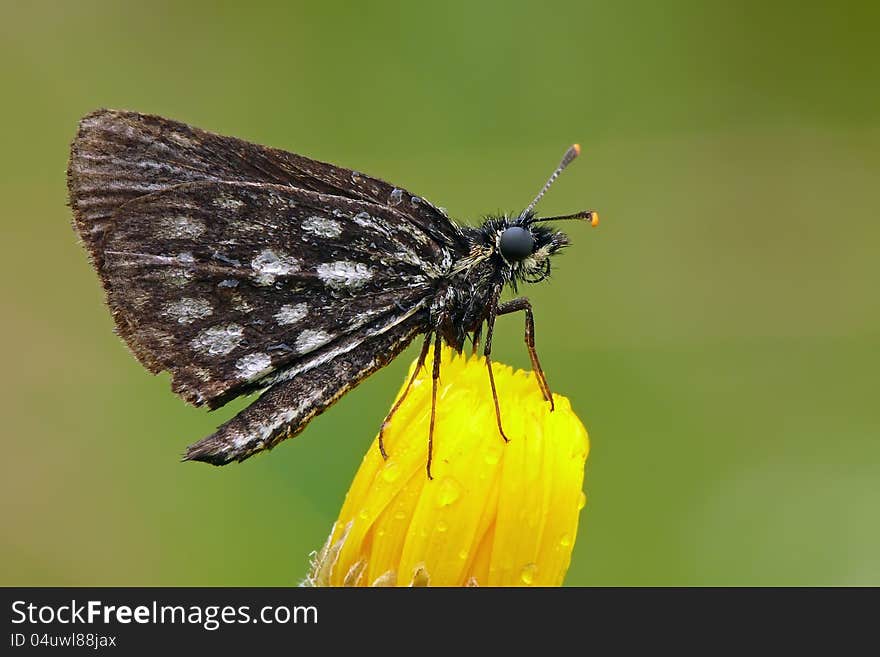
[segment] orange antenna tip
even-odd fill
[[[581,151],[581,147],[580,145],[576,143],[577,144],[573,144],[572,148],[575,154],[576,155],[580,155]]]
[[[599,224],[599,213],[595,211],[591,211],[590,214],[590,223],[591,227],[597,227]]]

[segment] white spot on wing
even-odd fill
[[[213,309],[209,301],[205,299],[185,297],[177,301],[173,302],[166,305],[162,313],[163,316],[174,318],[179,324],[190,324],[197,320],[212,315]]]
[[[332,336],[324,331],[307,329],[300,333],[295,342],[295,347],[298,353],[303,354],[314,350],[326,344],[332,340]]]
[[[235,447],[241,449],[247,446],[251,441],[251,436],[247,434],[235,433],[232,442]],[[228,451],[227,447],[224,451]]]
[[[349,339],[336,348],[328,350],[321,355],[306,359],[302,364],[289,367],[268,377],[266,384],[270,385],[293,378],[303,372],[308,371],[331,361],[341,355],[349,352],[363,344],[365,340],[383,334],[397,326],[411,317],[427,305],[428,299],[424,298],[402,314],[377,328],[371,330],[359,337]]]
[[[244,202],[238,199],[228,196],[219,196],[213,200],[214,205],[220,208],[230,210],[236,210],[243,206]]]
[[[373,273],[365,264],[346,261],[338,261],[329,263],[323,263],[317,267],[317,273],[322,282],[329,287],[336,289],[350,288],[355,289],[361,287],[372,278]]]
[[[205,232],[206,228],[205,224],[199,219],[186,216],[164,217],[159,223],[162,232],[161,236],[170,239],[194,239],[199,237]]]
[[[192,147],[194,144],[192,140],[187,136],[179,132],[171,132],[168,136],[171,140],[182,146],[187,147]]]
[[[342,227],[340,223],[332,219],[321,216],[310,216],[302,222],[302,229],[319,237],[328,238],[334,238],[339,236],[342,231]]]
[[[300,267],[299,262],[295,259],[289,256],[283,254],[279,255],[270,249],[265,249],[251,261],[251,268],[256,272],[255,281],[260,285],[270,285],[275,282],[276,277],[280,276],[289,275],[299,271]]]
[[[236,362],[235,366],[240,373],[240,377],[246,380],[251,381],[255,380],[272,370],[272,359],[268,354],[262,353],[245,355]]]
[[[227,324],[229,325],[212,326],[201,331],[190,343],[194,350],[207,352],[207,354],[212,356],[225,355],[234,350],[241,342],[243,335],[243,327],[237,324]]]
[[[362,211],[353,216],[353,220],[359,225],[363,227],[374,227],[374,221],[372,217],[366,212]]]
[[[303,302],[298,304],[289,304],[282,306],[280,310],[274,316],[279,325],[286,325],[293,324],[301,320],[307,315],[308,309],[307,305]]]

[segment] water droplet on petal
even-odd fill
[[[359,514],[359,518],[364,520],[368,520],[370,516],[369,511],[365,508],[360,510]]]
[[[490,465],[494,465],[498,463],[501,457],[502,451],[502,446],[500,442],[496,445],[493,445],[488,447],[484,453],[484,460],[486,464]]]
[[[397,480],[400,474],[400,469],[396,462],[391,461],[387,463],[381,472],[382,479],[387,482],[391,483]]]
[[[571,546],[572,542],[570,535],[564,533],[560,539],[560,545],[563,547],[567,547]]]
[[[461,495],[461,486],[458,482],[451,478],[446,478],[440,482],[437,498],[437,505],[441,507],[453,504]]]
[[[403,198],[403,191],[395,187],[390,194],[388,203],[393,206],[397,206],[402,202]]]
[[[587,502],[586,494],[582,491],[580,495],[578,506],[579,511],[580,510],[584,508]]]
[[[396,520],[402,520],[406,519],[406,513],[402,511],[397,511],[396,513],[395,511],[393,518]]]
[[[527,585],[533,584],[538,568],[535,563],[529,563],[522,568],[520,572],[520,578],[523,583]]]
[[[467,559],[468,555],[468,551],[466,549],[462,549],[458,554],[459,559],[463,560]]]
[[[440,520],[435,524],[435,528],[438,533],[445,533],[449,528],[447,522]]]

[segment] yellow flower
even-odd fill
[[[389,459],[383,460],[376,440],[367,452],[351,486],[338,519],[324,548],[313,558],[311,573],[303,584],[316,586],[419,585],[444,586],[558,586],[563,582],[575,540],[579,514],[586,500],[581,488],[589,446],[587,432],[565,397],[554,395],[555,412],[543,398],[533,373],[495,363],[494,372],[504,429],[511,442],[505,444],[497,428],[494,407],[484,359],[459,355],[444,347],[438,396],[431,481],[425,471],[431,403],[431,367],[430,358],[383,436]]]

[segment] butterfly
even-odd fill
[[[542,395],[552,407],[553,399],[535,349],[533,312],[527,297],[501,302],[502,289],[543,280],[549,275],[552,256],[570,243],[566,235],[542,224],[551,220],[580,219],[597,226],[599,216],[593,209],[556,217],[538,217],[533,209],[552,183],[581,150],[573,145],[535,199],[519,214],[487,217],[480,227],[459,225],[426,199],[371,176],[292,153],[205,131],[170,119],[133,112],[100,109],[82,118],[71,146],[67,177],[74,226],[103,285],[116,330],[140,362],[151,372],[169,371],[174,392],[191,404],[215,409],[240,396],[262,391],[258,398],[210,435],[188,447],[184,458],[220,465],[243,460],[301,432],[319,413],[422,336],[417,374],[433,347],[432,402],[427,469],[430,478],[441,346],[444,342],[461,352],[469,339],[477,350],[485,326],[484,353],[500,436],[506,438],[490,361],[495,318],[515,311],[525,314],[525,341]],[[415,373],[379,430],[380,451],[387,458],[382,435],[415,380]]]

